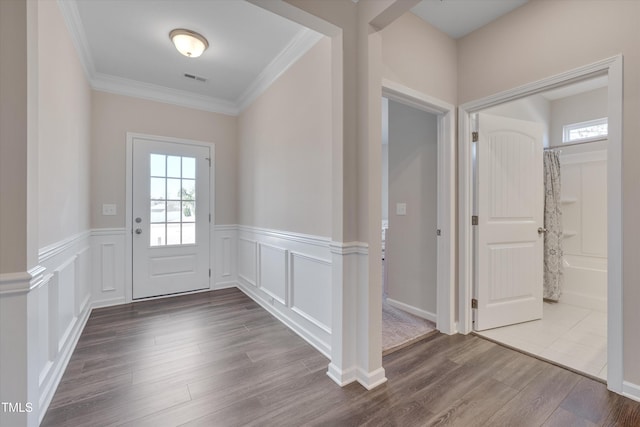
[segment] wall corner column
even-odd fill
[[[0,318],[0,417],[0,425],[15,426],[37,426],[40,420],[39,399],[39,382],[37,369],[38,313],[36,293],[32,291],[41,285],[44,275],[44,268],[38,266],[38,193],[38,29],[38,2],[23,0],[0,1],[0,57],[7,59],[0,62]]]

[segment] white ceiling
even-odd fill
[[[236,114],[247,106],[283,72],[318,41],[323,36],[244,0],[59,0],[58,2],[91,84],[95,89],[172,103],[221,113]],[[468,33],[525,3],[528,0],[424,0],[411,10],[438,28],[456,38]],[[201,57],[192,59],[180,55],[173,46],[168,35],[174,28],[186,28],[200,33],[208,39],[210,47]],[[206,78],[206,83],[187,78],[184,73]]]
[[[233,0],[182,0],[178,1],[156,0],[117,1],[109,0],[63,0],[59,3],[76,44],[81,52],[82,60],[94,88],[113,92],[166,101],[223,113],[235,114],[246,106],[265,89],[289,66],[320,39],[321,35],[245,1]],[[169,39],[169,32],[176,28],[185,28],[198,32],[207,38],[210,46],[200,58],[187,58],[178,53]],[[185,73],[206,78],[205,83],[184,77]]]
[[[455,39],[460,38],[525,4],[529,0],[423,0],[413,8],[412,12]]]

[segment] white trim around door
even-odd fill
[[[471,220],[473,205],[473,184],[471,126],[471,114],[496,105],[522,98],[571,83],[600,75],[608,75],[608,108],[609,131],[607,192],[608,206],[608,291],[607,300],[608,332],[607,381],[609,390],[619,393],[623,393],[623,349],[622,258],[622,120],[623,98],[623,58],[621,54],[613,57],[484,98],[464,104],[459,107],[459,143],[458,150],[459,162],[458,167],[459,189],[459,317],[458,328],[461,333],[466,334],[472,331],[472,312],[471,305],[473,278],[473,234]]]
[[[144,139],[154,141],[181,144],[186,144],[206,147],[210,149],[211,165],[209,176],[209,208],[208,210],[211,214],[211,220],[209,223],[209,265],[211,269],[211,275],[209,279],[209,288],[194,292],[208,291],[213,288],[212,283],[215,276],[215,242],[214,237],[215,213],[215,144],[211,143],[180,138],[169,137],[127,132],[126,139],[126,187],[125,212],[125,303],[133,302],[133,240],[132,236],[133,230],[133,168],[134,164],[133,153],[133,143],[134,139]]]
[[[456,239],[455,216],[455,193],[456,189],[455,166],[455,106],[394,82],[385,79],[382,83],[382,96],[398,102],[436,115],[438,126],[438,181],[437,202],[438,208],[437,221],[440,232],[438,239],[437,256],[437,306],[436,323],[437,329],[446,334],[455,334],[457,330],[455,319],[455,245]]]

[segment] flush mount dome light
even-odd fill
[[[193,31],[182,29],[174,29],[169,34],[170,38],[179,52],[185,56],[192,58],[199,57],[208,47],[208,41],[201,35]]]

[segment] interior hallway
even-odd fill
[[[301,425],[365,425],[420,426],[442,424],[465,426],[525,425],[534,426],[605,425],[640,425],[640,403],[610,392],[601,383],[474,336],[439,334],[383,358],[388,382],[370,392],[355,383],[340,389],[326,374],[328,360],[237,289],[227,289],[94,310],[83,333],[41,426],[66,426],[125,425],[131,426],[222,425],[264,426]]]

